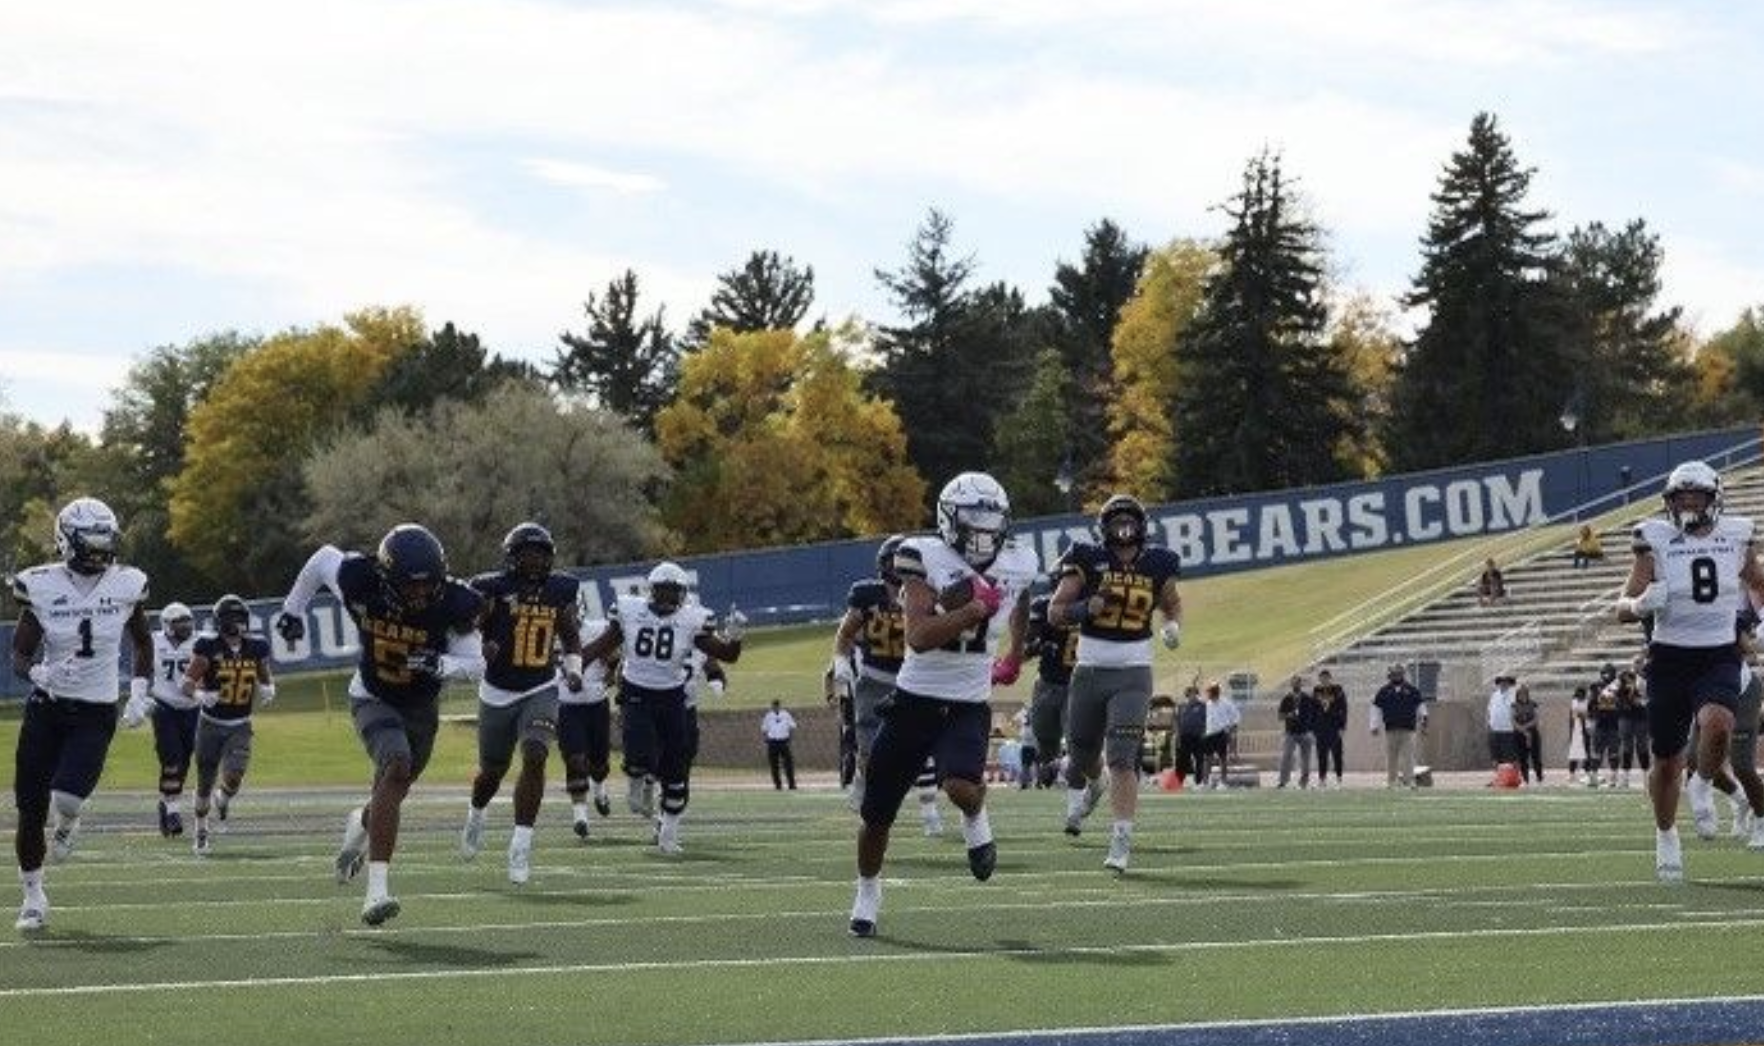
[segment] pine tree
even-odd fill
[[[1071,435],[1070,456],[1078,487],[1095,494],[1106,484],[1109,472],[1109,426],[1111,407],[1116,398],[1112,377],[1110,345],[1124,305],[1133,297],[1148,256],[1148,247],[1132,243],[1120,227],[1106,217],[1086,231],[1083,255],[1078,265],[1059,263],[1049,292],[1053,318],[1053,341],[1072,380],[1065,426]]]
[[[1324,273],[1319,230],[1299,214],[1297,201],[1276,157],[1264,153],[1247,164],[1240,193],[1223,207],[1234,222],[1220,246],[1221,267],[1207,280],[1199,315],[1178,347],[1180,378],[1176,396],[1178,431],[1173,462],[1178,496],[1198,496],[1305,485],[1343,478],[1349,469],[1338,457],[1353,416],[1340,406],[1351,397],[1345,362],[1325,334]]]
[[[1473,119],[1466,150],[1453,154],[1432,197],[1434,209],[1422,247],[1423,263],[1406,304],[1428,310],[1428,319],[1407,351],[1400,368],[1384,445],[1393,468],[1405,470],[1515,455],[1559,445],[1563,439],[1557,420],[1574,387],[1566,350],[1567,303],[1546,278],[1554,245],[1552,237],[1537,227],[1549,216],[1524,204],[1534,170],[1520,166],[1493,116],[1484,112]]]
[[[639,288],[637,274],[629,270],[608,284],[604,299],[590,294],[584,308],[589,328],[581,335],[565,332],[559,337],[565,347],[554,357],[549,379],[563,391],[586,392],[597,405],[632,420],[645,434],[653,435],[654,415],[671,400],[677,380],[679,351],[665,324],[664,309],[658,308],[648,319],[637,319]]]
[[[752,252],[742,267],[720,274],[709,305],[690,321],[684,343],[685,351],[695,351],[708,341],[712,328],[721,327],[737,333],[749,333],[766,330],[794,330],[808,312],[814,297],[814,271],[812,266],[798,268],[793,258],[785,257],[770,249]]]

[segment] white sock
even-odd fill
[[[516,825],[512,830],[511,841],[511,848],[522,847],[531,848],[534,830],[533,826]]]
[[[879,877],[868,878],[860,876],[857,882],[857,888],[851,916],[853,920],[864,920],[874,923],[879,913],[882,889]]]
[[[588,821],[588,804],[584,801],[582,802],[576,802],[572,803],[573,819],[576,821]]]
[[[591,791],[593,796],[597,798],[605,797],[606,791],[606,786],[603,780],[591,781]]]
[[[1676,826],[1666,829],[1657,829],[1657,841],[1671,845],[1677,845],[1679,837]]]
[[[1115,835],[1127,837],[1131,837],[1133,832],[1134,822],[1130,820],[1117,819],[1112,822],[1112,830]]]
[[[181,816],[183,811],[183,796],[181,792],[180,794],[166,797],[165,804],[168,812]]]
[[[1068,817],[1082,813],[1085,795],[1085,789],[1081,787],[1077,788],[1068,787],[1066,795]]]
[[[468,819],[475,823],[482,823],[485,819],[487,808],[474,805],[468,803]]]
[[[51,804],[61,823],[66,824],[78,821],[85,801],[79,797],[62,791],[51,791]]]
[[[978,813],[971,816],[963,815],[962,828],[965,844],[970,849],[984,845],[993,841],[988,812],[983,806]]]
[[[369,861],[368,866],[368,898],[381,898],[389,895],[389,861]]]
[[[20,870],[19,876],[25,893],[27,897],[43,894],[44,871],[40,868],[30,872]]]
[[[682,818],[682,813],[671,813],[663,811],[660,818],[662,831],[677,832]]]
[[[921,789],[919,795],[919,802],[924,805],[935,804],[937,799],[937,789],[933,787]]]

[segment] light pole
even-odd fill
[[[1586,446],[1581,428],[1582,418],[1580,412],[1580,394],[1577,392],[1564,407],[1558,419],[1563,429],[1578,445],[1577,468],[1577,491],[1575,507],[1575,521],[1580,522],[1582,508],[1585,503],[1586,483]]]
[[[1061,495],[1065,503],[1065,508],[1068,513],[1073,511],[1071,494],[1075,486],[1075,479],[1070,448],[1065,451],[1060,467],[1053,480],[1054,485]]]

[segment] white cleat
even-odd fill
[[[65,862],[75,849],[81,820],[77,817],[70,820],[58,823],[52,835],[49,855],[52,862],[59,863]]]
[[[508,853],[508,875],[510,883],[521,886],[529,881],[531,873],[530,863],[531,851],[530,843],[526,845],[511,843]]]
[[[486,818],[485,811],[469,806],[467,818],[461,832],[460,843],[460,853],[465,860],[473,860],[482,849]]]
[[[1751,820],[1749,839],[1746,846],[1749,851],[1758,852],[1764,852],[1764,817],[1755,817]]]
[[[1730,833],[1732,838],[1740,840],[1748,840],[1752,833],[1753,816],[1749,807],[1742,802],[1735,802],[1732,807],[1733,811],[1733,819]]]
[[[942,836],[944,829],[944,822],[940,811],[934,803],[922,804],[922,826],[923,834],[929,838],[936,838]]]
[[[1131,841],[1131,835],[1122,832],[1116,831],[1111,833],[1109,852],[1103,863],[1105,867],[1119,874],[1127,871],[1130,859]]]
[[[678,837],[678,828],[676,822],[662,821],[658,827],[656,837],[656,844],[659,852],[666,856],[679,856],[684,853]]]
[[[47,925],[49,905],[45,896],[25,900],[15,921],[15,930],[22,932],[34,932],[42,930]]]
[[[199,857],[208,857],[212,852],[211,835],[210,830],[202,825],[198,825],[194,834],[193,849],[194,854]]]
[[[368,833],[362,820],[362,808],[356,808],[347,815],[342,845],[335,859],[336,880],[340,885],[349,882],[359,873],[365,862]]]
[[[1680,884],[1685,879],[1682,849],[1676,830],[1666,833],[1657,833],[1656,852],[1656,877],[1662,884]]]
[[[1718,835],[1719,827],[1712,783],[1699,775],[1693,775],[1686,790],[1692,812],[1695,832],[1700,840],[1713,840]]]
[[[397,916],[401,910],[400,902],[394,897],[388,896],[374,897],[370,896],[364,904],[361,915],[362,921],[368,926],[378,926]]]

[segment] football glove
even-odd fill
[[[1178,622],[1168,621],[1161,627],[1160,636],[1165,648],[1174,650],[1180,646],[1180,626]]]
[[[1631,597],[1627,596],[1619,598],[1616,605],[1618,611],[1640,619],[1665,609],[1667,602],[1667,593],[1664,585],[1657,581],[1651,583],[1638,595]]]
[[[732,608],[723,620],[720,631],[723,638],[729,643],[740,643],[744,637],[745,629],[748,619],[742,612],[737,609]]]
[[[277,693],[275,684],[266,682],[257,685],[255,693],[256,704],[260,707],[267,707],[275,700]]]
[[[1003,591],[997,586],[988,581],[984,576],[976,575],[973,580],[973,599],[981,603],[989,617],[998,611],[1003,601]]]
[[[219,702],[220,694],[218,690],[207,690],[197,689],[193,695],[198,704],[203,708],[212,708]]]
[[[442,656],[439,652],[429,649],[411,651],[406,660],[406,670],[412,674],[428,676],[439,679],[443,676]]]
[[[1007,686],[1016,682],[1020,674],[1021,662],[1017,658],[1007,655],[996,659],[993,663],[991,671],[991,682],[995,685],[1002,685]]]
[[[835,655],[832,660],[831,669],[833,679],[838,683],[848,687],[856,681],[856,671],[850,656]]]
[[[135,729],[141,726],[146,720],[152,709],[153,703],[151,698],[131,696],[126,703],[121,718],[121,723],[127,729]]]
[[[79,681],[78,665],[75,658],[71,656],[52,664],[44,662],[31,665],[27,674],[33,685],[42,690],[52,694],[68,692],[76,688]]]
[[[306,632],[304,617],[284,611],[277,615],[274,625],[276,631],[288,645],[292,646],[304,638]]]

